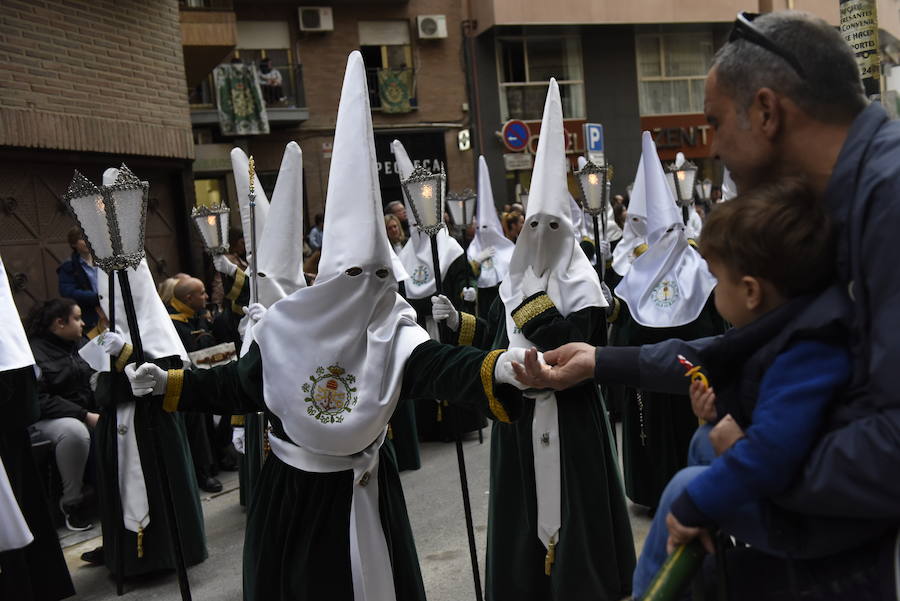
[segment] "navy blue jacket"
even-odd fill
[[[61,297],[70,298],[76,301],[82,310],[82,319],[85,325],[85,332],[89,331],[97,324],[99,317],[97,311],[99,304],[98,294],[94,291],[81,263],[77,252],[73,252],[70,259],[60,264],[57,269],[59,293]],[[104,277],[103,273],[98,273],[98,277]]]
[[[900,226],[900,122],[890,120],[881,105],[871,104],[854,120],[834,168],[824,198],[838,231],[838,284],[847,289],[852,300],[850,343],[853,363],[851,383],[826,423],[825,431],[814,446],[796,483],[777,501],[784,508],[810,518],[803,532],[822,532],[821,551],[834,552],[896,528],[900,523],[900,408],[900,387],[896,378],[900,365],[900,272],[897,268],[896,242]],[[696,353],[714,339],[703,339],[689,342],[673,341],[642,347],[598,348],[595,378],[600,382],[621,383],[662,392],[685,391],[683,369],[672,359],[675,355]]]

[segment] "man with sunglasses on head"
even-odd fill
[[[893,377],[900,362],[900,310],[900,272],[896,268],[894,236],[900,229],[900,123],[890,120],[881,105],[866,100],[854,54],[836,30],[821,19],[799,12],[777,12],[758,17],[741,12],[727,44],[718,51],[706,82],[704,111],[715,132],[712,151],[724,162],[740,192],[787,175],[803,177],[830,214],[836,229],[837,280],[852,300],[851,381],[828,418],[818,440],[788,493],[771,500],[764,524],[770,545],[749,557],[745,548],[727,552],[730,598],[881,599],[896,596],[900,514],[900,392]],[[715,339],[688,342],[673,340],[641,347],[595,347],[571,344],[543,354],[550,367],[538,367],[535,353],[528,356],[518,378],[529,386],[563,389],[592,376],[598,383],[620,383],[665,393],[684,389],[684,370],[675,359],[680,354],[702,358]]]

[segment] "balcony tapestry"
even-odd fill
[[[243,135],[268,134],[270,130],[265,104],[263,99],[256,66],[236,63],[218,65],[214,71],[218,116],[222,135]]]
[[[383,113],[409,113],[412,109],[410,100],[413,96],[414,80],[414,74],[412,69],[378,69],[378,89]]]

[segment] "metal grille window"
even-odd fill
[[[636,35],[636,49],[639,89],[640,115],[691,113],[703,112],[704,82],[714,56],[712,34],[708,32],[642,34]]]
[[[501,115],[504,121],[510,119],[541,120],[550,77],[555,77],[559,85],[564,118],[585,118],[584,88],[580,42],[577,37],[529,37],[499,38],[497,42],[497,62]]]

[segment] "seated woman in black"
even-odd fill
[[[90,384],[92,370],[77,352],[81,346],[83,325],[80,306],[72,299],[63,298],[46,301],[33,307],[26,321],[26,330],[35,360],[41,372],[38,382],[38,399],[41,418],[32,426],[54,445],[55,455],[63,486],[60,508],[65,516],[67,528],[76,531],[89,529],[92,525],[83,514],[83,479],[90,448],[90,429],[96,425],[99,414],[93,411],[95,405]]]

